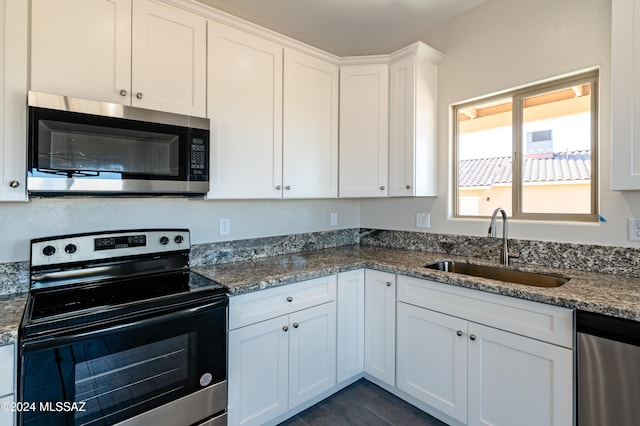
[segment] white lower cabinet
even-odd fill
[[[573,327],[572,310],[536,303],[400,276],[398,282],[397,356],[398,360],[397,387],[438,411],[432,413],[448,422],[452,419],[463,424],[504,426],[573,425],[573,341],[564,337]],[[551,332],[550,340],[559,340],[562,344],[554,344],[517,334],[523,327],[516,314],[507,318],[494,314],[507,312],[511,308],[530,319],[537,318],[525,325],[544,333]],[[454,315],[434,310],[452,304],[456,306]],[[480,324],[472,320],[484,319],[487,324]],[[503,329],[495,328],[498,323]]]
[[[365,274],[364,269],[338,273],[337,300],[337,384],[360,375],[364,369],[364,327],[365,315],[364,310]]]
[[[289,324],[289,407],[292,408],[333,387],[336,381],[336,301],[328,303],[291,314]]]
[[[571,350],[474,323],[469,323],[468,360],[468,425],[518,425],[523,426],[556,425],[573,425],[573,354]]]
[[[397,352],[398,358],[397,387],[402,390],[462,423],[467,423],[467,343],[465,337],[467,333],[467,321],[454,317],[404,303],[398,303],[397,334]]]
[[[252,318],[255,322],[229,330],[229,370],[228,374],[229,392],[228,412],[230,425],[262,425],[329,389],[336,385],[336,276],[331,276],[239,296],[231,297],[229,306],[230,328],[237,324],[243,324],[243,320],[238,320],[239,315],[247,318],[246,314],[251,308],[272,306],[276,308],[263,310],[264,318],[257,314]],[[311,300],[317,301],[315,305],[307,306]]]
[[[366,373],[392,386],[395,386],[395,360],[396,348],[395,343],[396,293],[395,274],[372,270],[365,270],[365,365],[364,369]]]
[[[229,342],[228,403],[229,425],[253,425],[274,424],[302,410],[363,375],[451,425],[535,426],[544,425],[565,426],[574,423],[573,310],[370,269],[361,269],[229,298]]]
[[[17,369],[15,363],[15,346],[11,344],[0,346],[0,406],[1,408],[3,403],[10,403],[15,401],[15,373]],[[0,409],[0,426],[13,426],[15,423],[15,416],[13,410]]]

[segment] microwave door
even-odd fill
[[[198,170],[193,163],[193,158],[201,158],[192,154],[191,129],[175,126],[57,111],[45,110],[30,113],[30,151],[28,184],[30,192],[65,192],[102,193],[106,192],[149,193],[182,193],[196,187],[190,180],[200,180],[201,187],[196,192],[203,193],[208,190],[208,166],[202,160]],[[208,151],[208,130],[199,130],[196,149]],[[192,175],[196,172],[200,175],[194,179]]]

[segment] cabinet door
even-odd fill
[[[209,20],[208,25],[208,115],[211,121],[211,177],[209,198],[280,198],[282,193],[282,66],[283,48],[277,44]]]
[[[467,415],[467,321],[404,303],[398,303],[397,346],[398,367],[397,376],[397,387],[411,395],[461,422],[466,423]]]
[[[314,198],[337,197],[338,183],[338,67],[327,62],[286,49],[284,58],[283,131],[283,171],[284,197],[293,198]]]
[[[282,316],[238,329],[229,332],[228,403],[229,425],[260,425],[288,411],[288,357],[289,323],[288,316]]]
[[[16,370],[14,351],[15,351],[13,343],[6,345],[0,346],[0,376],[2,379],[0,382],[0,396],[4,396],[9,394],[13,394],[15,385],[15,378],[14,374]]]
[[[289,392],[289,408],[293,408],[329,389],[336,384],[336,301],[299,311],[290,315],[290,321]]]
[[[468,409],[469,425],[511,426],[515,424],[523,426],[556,425],[573,425],[573,352],[567,349],[473,323],[469,323],[468,368]]]
[[[365,372],[376,378],[385,382],[392,386],[395,386],[395,289],[395,274],[370,270],[366,270],[365,275]]]
[[[15,348],[13,344],[9,344],[0,347],[0,404],[14,402],[15,378],[15,372],[17,371],[17,367],[15,363]],[[14,426],[14,412],[10,410],[6,410],[0,409],[0,426]],[[7,0],[8,2],[12,2],[13,0]],[[25,19],[26,17],[26,9],[25,11]],[[15,0],[17,2],[22,0]],[[0,0],[0,6],[2,3]]]
[[[414,44],[415,53],[392,63],[390,67],[390,103],[389,140],[390,147],[389,160],[389,196],[437,196],[437,158],[436,129],[437,107],[437,65],[442,57],[441,53],[421,42]]]
[[[132,105],[144,108],[202,117],[206,116],[206,18],[150,0],[139,0],[134,3],[133,13],[132,58]]]
[[[129,92],[131,87],[131,0],[32,0],[31,13],[31,90],[122,104],[130,104]],[[121,96],[122,89],[126,92],[125,96]]]
[[[389,159],[389,196],[413,196],[414,177],[414,154],[413,143],[415,136],[415,70],[416,64],[415,56],[410,56],[390,65],[390,114],[389,125],[390,131],[389,142],[390,146]]]
[[[26,137],[27,120],[26,116],[27,68],[28,36],[27,32],[28,12],[28,2],[21,0],[0,0],[0,83],[0,96],[2,100],[0,104],[0,148],[0,201],[23,201],[27,200],[26,185]]]
[[[388,177],[388,103],[389,73],[387,64],[379,65],[362,65],[344,66],[340,68],[340,136],[339,197],[382,197],[387,195]]]
[[[611,55],[611,93],[612,99],[611,106],[612,110],[611,121],[611,157],[611,188],[615,190],[635,190],[640,189],[640,124],[640,69],[637,61],[640,55],[640,6],[636,0],[616,0],[612,2]]]
[[[362,373],[364,368],[364,274],[363,269],[338,274],[337,297],[337,382],[339,383]]]

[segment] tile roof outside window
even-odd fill
[[[554,153],[552,157],[546,158],[525,158],[523,165],[523,182],[552,182],[587,181],[591,180],[591,154],[589,150],[579,151]],[[500,184],[510,184],[512,180],[512,164],[511,157],[496,157],[464,160],[460,161],[458,166],[459,174],[458,180],[460,188],[471,187],[485,187]]]

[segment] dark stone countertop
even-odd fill
[[[511,268],[531,272],[561,275],[570,280],[558,288],[542,288],[450,273],[424,268],[425,264],[441,260],[452,260],[500,267],[498,261],[411,250],[350,246],[246,261],[197,267],[192,270],[225,285],[232,296],[363,267],[436,281],[443,283],[544,303],[640,321],[640,278],[530,265],[515,264]]]
[[[28,295],[28,293],[14,293],[16,294],[0,295],[0,345],[2,345],[16,342],[18,337],[18,331],[25,307]]]
[[[413,250],[389,248],[345,246],[335,248],[228,263],[195,267],[191,270],[227,286],[231,297],[237,295],[360,268],[367,268],[437,281],[443,283],[544,303],[640,321],[640,278],[531,265],[514,264],[512,268],[532,272],[562,275],[570,280],[558,288],[541,288],[449,273],[424,268],[425,264],[441,260],[452,260],[500,267],[497,261]],[[0,296],[0,344],[15,343],[27,298],[27,292]]]

